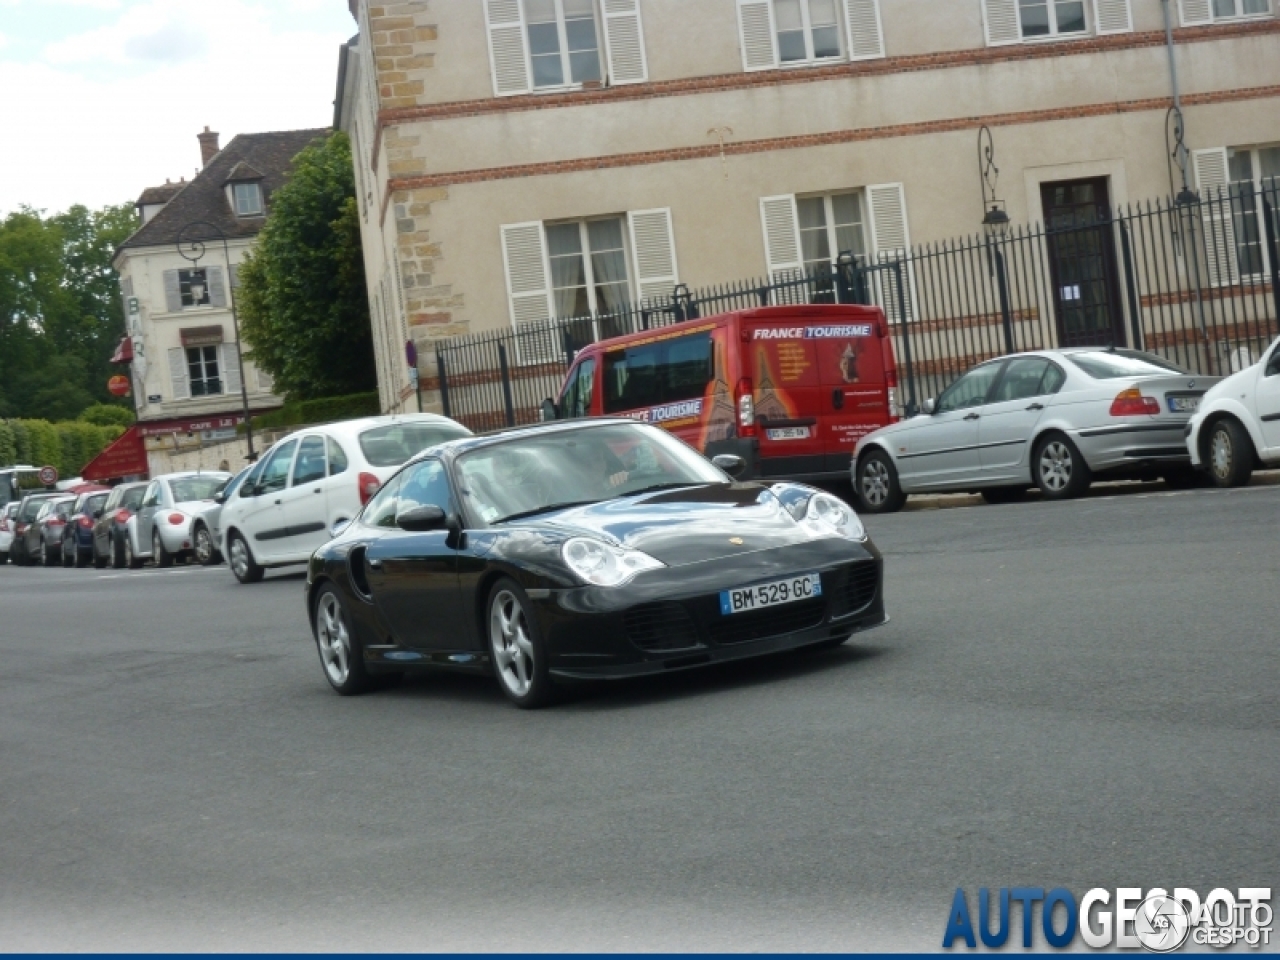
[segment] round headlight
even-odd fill
[[[640,572],[666,566],[658,560],[640,551],[622,549],[600,541],[588,538],[572,538],[564,543],[561,550],[563,560],[571,571],[587,583],[602,586],[615,586],[626,582]]]
[[[858,541],[866,540],[866,531],[853,509],[836,497],[823,493],[816,493],[808,502],[802,524],[819,536],[830,536],[834,534]]]

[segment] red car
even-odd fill
[[[580,351],[561,388],[559,401],[543,405],[545,417],[625,416],[652,423],[673,433],[709,457],[733,453],[745,462],[738,479],[845,479],[858,438],[899,419],[895,360],[886,317],[878,307],[842,305],[800,305],[744,310],[687,321],[659,329],[596,342]]]

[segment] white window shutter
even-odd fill
[[[628,219],[631,243],[635,262],[636,289],[641,300],[661,298],[665,301],[672,296],[678,277],[671,212],[669,208],[654,209],[628,212]]]
[[[179,273],[177,269],[163,271],[163,284],[166,306],[166,312],[173,313],[180,312],[182,308]]]
[[[241,391],[241,373],[239,365],[239,353],[237,344],[225,343],[220,347],[219,362],[224,394],[233,395],[239,395]]]
[[[796,273],[802,269],[801,242],[794,194],[760,198],[760,204],[767,263],[771,280],[777,280]]]
[[[867,186],[866,191],[870,218],[874,256],[877,264],[906,259],[911,247],[904,190],[901,182]],[[912,303],[913,273],[908,262],[902,278],[907,304],[899,304],[896,278],[891,271],[878,271],[879,301],[891,321],[900,322],[904,319],[912,319]]]
[[[775,68],[779,64],[776,46],[776,32],[771,0],[737,0],[740,35],[744,70],[748,72]]]
[[[1095,24],[1095,34],[1102,35],[1128,33],[1133,31],[1131,8],[1131,0],[1094,0]]]
[[[995,46],[1013,44],[1021,41],[1021,35],[1017,0],[983,0],[983,10],[986,41],[988,46]]]
[[[512,323],[517,327],[526,323],[551,319],[553,315],[548,268],[542,224],[536,221],[518,224],[504,225],[500,227]]]
[[[880,6],[880,0],[844,0],[849,54],[850,60],[858,60],[884,58],[885,54]]]
[[[526,45],[523,14],[520,0],[484,0],[484,4],[488,33],[495,96],[503,96],[527,93],[531,90],[531,72]]]
[[[190,395],[186,354],[185,348],[173,348],[168,350],[168,356],[173,389],[173,399],[178,400],[188,399]]]
[[[609,79],[612,85],[618,85],[643,82],[648,79],[644,43],[644,37],[638,0],[603,0],[604,26]]]
[[[1208,283],[1215,287],[1236,284],[1240,279],[1237,249],[1232,212],[1228,156],[1226,148],[1214,148],[1193,151],[1192,156],[1201,203],[1201,210],[1204,230],[1203,245]]]
[[[1208,24],[1213,22],[1212,0],[1178,0],[1181,25],[1185,27]]]
[[[208,287],[208,294],[210,306],[216,308],[223,308],[227,307],[226,289],[224,285],[223,268],[219,266],[212,266],[206,269],[206,279]]]

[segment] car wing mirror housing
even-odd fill
[[[426,505],[415,507],[397,514],[396,523],[400,529],[411,532],[423,532],[446,528],[446,512],[437,505]]]
[[[922,402],[921,409],[922,413],[926,415],[932,415],[936,409],[936,402],[934,398],[927,398]]]
[[[550,422],[560,419],[560,412],[558,406],[555,401],[550,398],[546,398],[542,402],[540,410],[540,414],[542,422]]]
[[[718,454],[712,458],[712,463],[724,471],[732,477],[736,478],[741,475],[746,465],[744,459],[734,454]]]

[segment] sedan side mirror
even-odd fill
[[[928,398],[923,401],[921,408],[923,415],[932,415],[935,411],[936,406],[934,398]]]
[[[435,505],[424,505],[415,507],[397,514],[396,523],[400,529],[411,532],[423,532],[446,528],[446,515],[443,509]]]
[[[560,416],[557,404],[551,398],[547,398],[542,402],[540,412],[542,422],[548,422],[558,420]]]
[[[720,454],[712,457],[712,463],[727,473],[732,477],[736,478],[742,473],[746,465],[742,457],[732,454]]]

